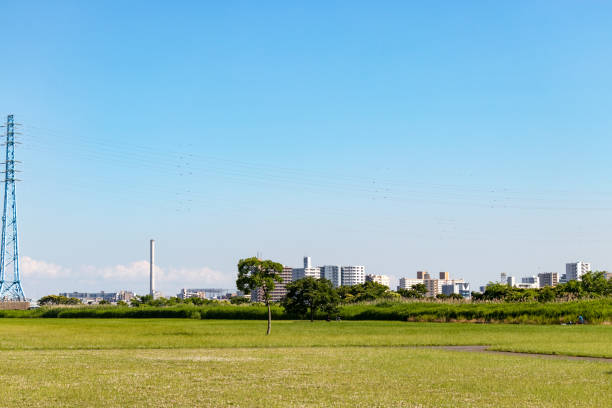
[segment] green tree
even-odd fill
[[[69,298],[64,296],[56,295],[48,295],[39,299],[38,303],[40,306],[51,305],[76,305],[82,302],[77,298],[71,297]]]
[[[608,281],[605,277],[604,272],[589,272],[582,275],[581,280],[583,291],[592,296],[594,295],[605,296],[608,288]]]
[[[555,291],[552,287],[548,286],[541,288],[538,292],[536,296],[536,299],[540,302],[549,302],[553,301],[556,297],[556,295]]]
[[[250,299],[246,297],[242,296],[234,296],[230,298],[230,303],[232,304],[236,304],[236,305],[248,303],[250,302]]]
[[[324,279],[317,279],[309,277],[298,280],[287,285],[287,293],[285,297],[282,301],[283,305],[288,312],[297,314],[303,316],[309,312],[311,322],[313,321],[317,311],[321,310],[327,313],[329,317],[336,312],[340,298],[338,294],[334,289],[331,281]]]
[[[271,317],[270,296],[275,287],[276,283],[282,283],[282,278],[280,275],[283,269],[282,264],[268,260],[261,260],[255,257],[245,259],[241,259],[238,264],[238,276],[236,282],[237,289],[248,295],[253,291],[257,290],[261,291],[264,302],[268,310],[268,325],[266,334],[269,335],[271,331]]]
[[[407,298],[417,299],[422,298],[426,295],[427,291],[426,285],[422,284],[414,284],[416,285],[412,285],[411,289],[398,289],[397,293],[402,297]]]
[[[336,291],[340,298],[346,303],[366,301],[369,301],[382,298],[391,297],[391,295],[388,287],[372,281],[369,281],[364,283],[350,286],[342,286],[336,289]]]

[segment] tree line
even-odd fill
[[[337,312],[340,303],[354,303],[379,299],[395,299],[399,298],[418,299],[424,298],[427,292],[425,285],[417,284],[408,289],[399,289],[395,293],[387,287],[375,282],[367,282],[357,285],[334,288],[330,280],[307,277],[286,284],[286,295],[280,302],[287,312],[303,317],[308,316],[312,322],[318,312],[323,312],[329,320]],[[529,301],[549,302],[558,299],[569,300],[587,298],[612,296],[612,279],[606,279],[604,272],[590,272],[582,276],[581,281],[570,281],[556,286],[536,289],[523,289],[501,284],[489,284],[484,293],[472,292],[472,299],[478,301],[496,300],[516,302]],[[240,260],[238,264],[238,278],[236,282],[237,288],[247,295],[254,291],[260,291],[262,299],[268,310],[268,325],[267,334],[271,333],[271,296],[276,284],[282,282],[280,274],[283,268],[282,264],[253,257]],[[437,299],[464,299],[458,294],[444,295],[438,294]]]
[[[571,300],[604,297],[612,296],[612,279],[606,279],[605,272],[596,271],[583,274],[580,281],[574,280],[559,284],[553,287],[548,286],[541,288],[525,289],[513,287],[506,284],[489,284],[483,293],[472,292],[472,300],[493,300],[514,302],[529,301],[549,302],[557,300]]]

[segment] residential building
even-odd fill
[[[442,285],[442,294],[449,296],[453,294],[458,294],[465,298],[471,298],[470,284],[465,282],[460,283],[451,283]]]
[[[311,258],[305,255],[304,259],[303,268],[292,268],[292,281],[294,281],[308,277],[312,277],[318,280],[321,276],[321,271],[319,267],[312,267],[311,262]]]
[[[399,279],[399,283],[398,290],[403,289],[407,290],[412,289],[413,286],[419,284],[424,284],[424,280],[422,279],[413,279],[409,278],[403,277]]]
[[[292,273],[293,269],[291,267],[283,266],[283,269],[281,273],[282,282],[276,282],[274,290],[271,293],[271,301],[278,302],[284,298],[287,292],[286,285],[292,282]]]
[[[612,279],[612,273],[610,272],[604,272],[604,277],[609,280]]]
[[[539,286],[540,288],[548,286],[552,287],[556,286],[559,282],[559,278],[558,273],[554,272],[548,272],[546,273],[540,273],[538,274],[539,282]]]
[[[504,272],[503,271],[500,275],[500,284],[507,284],[507,274]]]
[[[577,280],[581,280],[582,275],[586,273],[591,271],[591,264],[589,263],[579,261],[574,263],[566,263],[566,281]]]
[[[521,282],[514,286],[523,289],[532,289],[539,288],[539,278],[536,276],[532,276],[528,277],[525,277],[521,278]]]
[[[531,287],[539,288],[540,286],[539,281],[539,277],[537,276],[530,276],[528,277],[524,277],[521,279],[521,283],[524,284],[528,284],[533,286]]]
[[[293,274],[293,268],[285,266],[284,265],[281,274],[282,282],[276,282],[274,288],[270,294],[270,302],[279,302],[286,296],[287,292],[286,285],[292,282]],[[263,290],[260,288],[255,289],[257,290],[252,291],[250,296],[251,302],[265,302]]]
[[[342,286],[350,286],[365,283],[365,266],[362,266],[342,266],[341,268],[342,282]]]
[[[516,282],[516,278],[513,276],[508,276],[507,278],[507,282],[506,282],[508,286],[512,287],[516,287],[517,286]]]
[[[443,285],[448,285],[463,284],[465,283],[463,279],[450,279],[450,272],[440,272],[440,279],[431,279],[430,274],[425,271],[417,271],[417,279],[404,278],[400,278],[398,289],[411,289],[413,285],[420,284],[424,284],[427,289],[426,297],[434,297],[443,292]]]
[[[439,284],[440,280],[436,279],[426,279],[425,278],[424,283],[427,289],[426,297],[434,297],[438,294],[441,293],[441,285]]]
[[[385,286],[390,287],[390,280],[388,276],[384,275],[377,275],[368,274],[365,278],[366,282],[369,281],[378,283]]]
[[[342,282],[342,273],[340,265],[326,265],[320,267],[320,273],[321,277],[331,281],[334,287],[341,286]]]
[[[430,276],[428,272],[426,271],[417,271],[417,279],[430,279]]]

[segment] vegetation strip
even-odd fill
[[[427,348],[448,350],[451,351],[472,352],[500,354],[516,356],[518,355],[543,358],[556,359],[582,360],[591,361],[600,361],[612,363],[612,358],[600,357],[576,356],[569,355],[551,354],[540,353],[524,352],[501,350],[494,350],[489,348],[492,346],[468,345],[464,345],[462,346],[424,346]]]

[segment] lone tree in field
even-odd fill
[[[316,279],[312,277],[307,277],[298,280],[287,285],[287,294],[282,303],[285,308],[288,312],[304,316],[309,312],[311,322],[314,321],[315,315],[318,310],[326,312],[329,316],[336,311],[340,299],[333,287],[331,281],[324,279]]]
[[[271,317],[270,296],[275,287],[275,284],[283,281],[280,275],[283,269],[282,264],[268,260],[261,260],[255,257],[245,259],[241,259],[238,264],[238,277],[236,281],[237,289],[248,295],[251,291],[260,290],[268,310],[268,323],[266,335],[269,335],[271,331]]]

